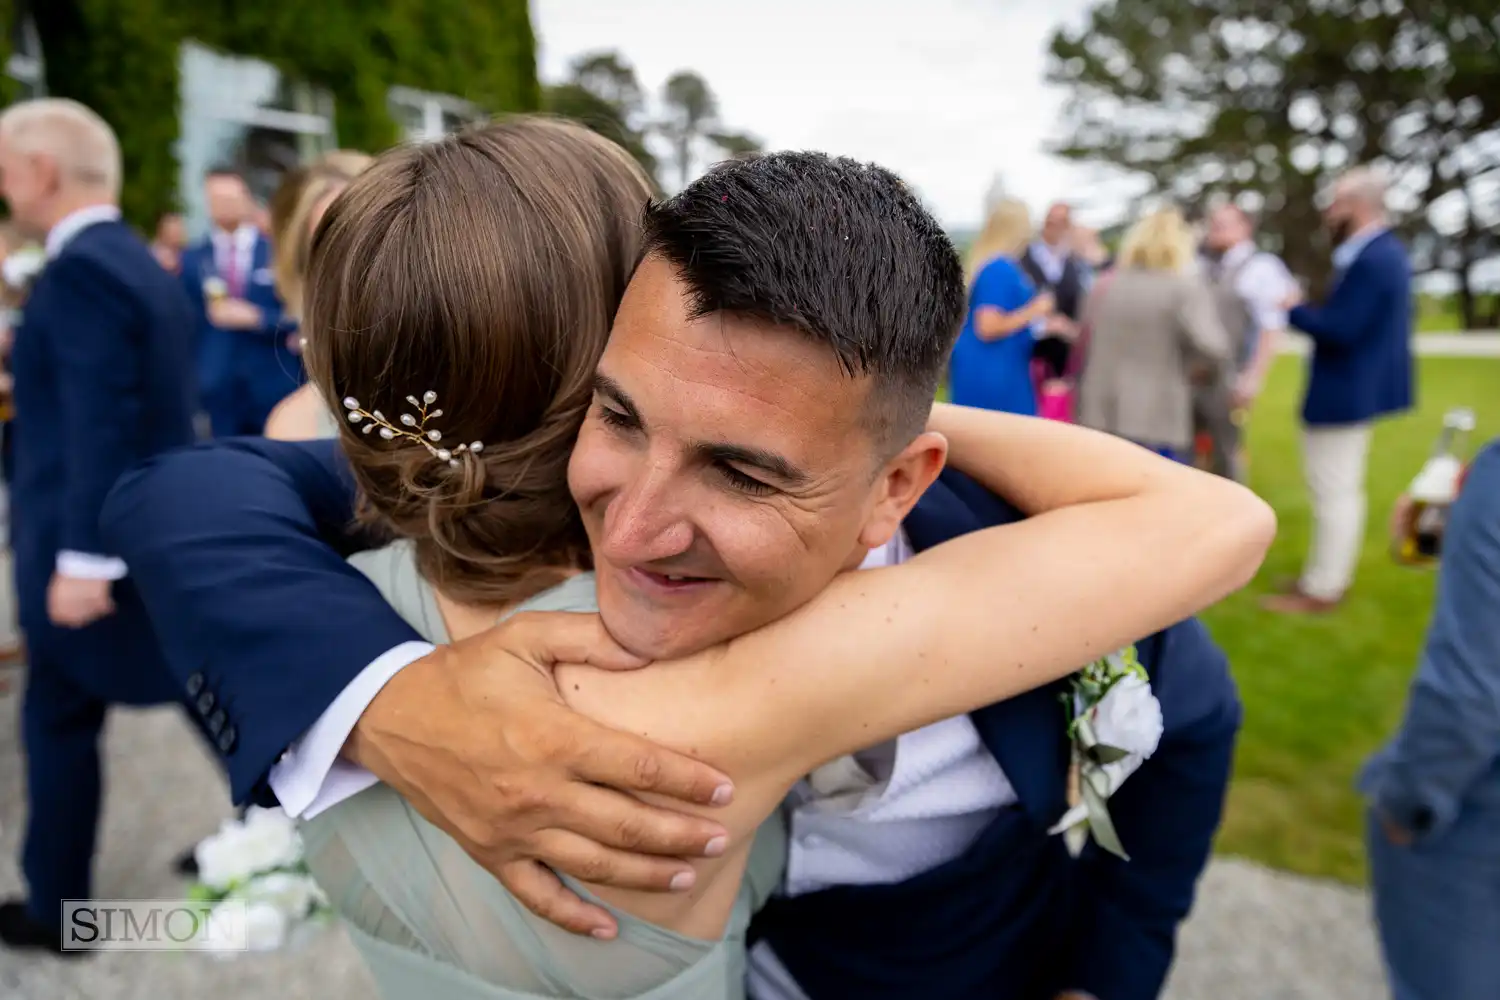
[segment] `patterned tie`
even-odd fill
[[[230,297],[237,298],[243,298],[243,269],[239,259],[240,253],[237,234],[231,234],[229,239],[228,256],[228,273],[225,277]]]

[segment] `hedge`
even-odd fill
[[[374,151],[396,142],[398,129],[388,110],[388,90],[394,85],[461,97],[491,112],[536,110],[540,103],[534,39],[526,0],[36,0],[32,3],[0,0],[0,18],[10,25],[22,7],[30,6],[42,44],[48,95],[74,98],[102,113],[120,135],[126,182],[121,204],[128,219],[142,228],[176,206],[178,171],[174,150],[179,124],[179,46],[187,39],[224,53],[263,59],[290,77],[327,89],[335,99],[335,125],[340,146]]]

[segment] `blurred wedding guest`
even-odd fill
[[[30,286],[13,354],[15,381],[15,475],[11,487],[15,588],[29,665],[21,715],[28,805],[21,863],[28,895],[0,903],[0,942],[13,947],[61,950],[62,899],[88,899],[102,782],[99,741],[108,705],[179,702],[183,695],[163,664],[149,623],[121,560],[101,540],[97,523],[104,498],[122,472],[160,453],[192,442],[192,314],[180,284],[157,264],[143,240],[120,219],[121,155],[114,132],[96,113],[71,100],[34,100],[13,105],[0,114],[0,191],[18,228],[44,245],[48,263]]]
[[[1302,409],[1304,468],[1312,503],[1313,527],[1310,549],[1300,578],[1264,603],[1270,611],[1298,614],[1327,612],[1340,604],[1352,583],[1364,539],[1366,512],[1366,466],[1374,420],[1411,409],[1414,398],[1412,331],[1411,270],[1406,248],[1386,224],[1386,182],[1375,169],[1360,167],[1336,180],[1323,218],[1336,247],[1331,291],[1323,305],[1300,304],[1296,292],[1287,300],[1289,325],[1307,334],[1313,342],[1310,373]]]
[[[273,407],[302,383],[301,359],[287,349],[281,306],[271,269],[271,246],[266,234],[255,226],[256,205],[242,176],[231,168],[215,168],[208,173],[203,186],[212,229],[203,241],[182,253],[181,277],[197,315],[197,351],[199,392],[214,437],[260,434]]]
[[[1038,290],[1050,293],[1055,303],[1055,310],[1043,325],[1034,348],[1034,355],[1040,363],[1042,382],[1062,379],[1066,374],[1070,349],[1082,311],[1091,276],[1089,265],[1076,252],[1074,226],[1069,205],[1059,202],[1049,206],[1037,238],[1029,242],[1019,261],[1021,268]]]
[[[13,456],[10,424],[13,414],[13,377],[11,373],[11,358],[21,306],[24,302],[27,287],[34,278],[36,270],[23,250],[26,240],[20,229],[12,222],[0,222],[0,286],[0,436],[0,473],[7,485],[13,478]]]
[[[180,274],[182,254],[187,245],[187,239],[184,221],[179,213],[169,212],[162,215],[158,220],[150,248],[153,254],[165,270],[174,275]]]
[[[0,223],[0,289],[0,476],[7,491],[14,475],[14,457],[12,420],[14,411],[13,389],[14,381],[11,371],[11,358],[20,306],[24,303],[26,291],[37,269],[26,246],[27,241],[18,227],[9,221]],[[19,623],[13,618],[0,624],[0,668],[19,664],[24,659],[24,645],[20,640]],[[5,537],[8,546],[11,530],[8,496],[0,492],[0,510],[4,511]],[[8,679],[0,676],[0,695],[10,690]]]
[[[300,327],[292,335],[300,340],[306,333],[301,328],[305,281],[308,273],[313,236],[328,207],[355,176],[374,159],[351,151],[338,151],[284,181],[283,187],[291,186],[294,196],[272,198],[289,205],[283,218],[272,217],[275,225],[274,270],[278,291],[286,307],[286,316]],[[280,402],[266,421],[265,436],[285,440],[302,440],[337,436],[339,416],[329,407],[310,381]]]
[[[1076,328],[1076,333],[1069,349],[1063,380],[1071,391],[1076,392],[1086,359],[1091,332],[1088,313],[1088,302],[1108,281],[1114,265],[1114,255],[1095,229],[1074,224],[1073,229],[1074,253],[1090,267],[1090,278],[1088,289]]]
[[[1434,610],[1401,726],[1390,742],[1366,766],[1359,784],[1369,799],[1368,845],[1376,916],[1394,1000],[1491,1000],[1500,994],[1500,798],[1500,442],[1492,441],[1474,460],[1446,524]]]
[[[1195,266],[1195,249],[1191,231],[1178,209],[1168,207],[1145,216],[1127,233],[1111,275],[1096,288],[1087,305],[1086,322],[1090,329],[1089,350],[1080,381],[1078,423],[1134,441],[1166,457],[1190,463],[1193,433],[1192,380],[1197,371],[1217,375],[1230,361],[1230,340],[1216,312],[1211,291]]]
[[[1206,434],[1210,442],[1209,468],[1213,473],[1245,482],[1247,470],[1241,429],[1262,387],[1287,322],[1283,304],[1296,289],[1294,280],[1278,256],[1259,250],[1254,241],[1254,222],[1244,210],[1229,202],[1210,211],[1204,244],[1217,308],[1231,342],[1231,364],[1223,370],[1225,377],[1195,387],[1194,404],[1195,431]]]
[[[288,228],[288,220],[296,207],[306,183],[314,174],[330,174],[350,179],[363,171],[373,159],[367,154],[356,150],[338,149],[326,153],[308,162],[300,164],[284,173],[279,184],[267,202],[268,232],[274,250]]]
[[[969,293],[967,317],[950,360],[950,399],[956,404],[1034,416],[1037,411],[1036,394],[1030,371],[1034,342],[1034,330],[1052,314],[1054,305],[1051,294],[1038,293],[1017,262],[1032,233],[1030,215],[1024,203],[1004,197],[991,209],[984,227],[970,249],[967,270]]]

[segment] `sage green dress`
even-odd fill
[[[319,409],[318,421],[318,437],[323,438],[336,438],[339,434],[339,414],[325,405]]]
[[[610,910],[619,921],[620,935],[607,943],[567,932],[532,914],[455,843],[385,785],[377,785],[301,824],[309,866],[344,922],[384,997],[394,1000],[516,1000],[523,998],[585,998],[591,1000],[738,1000],[744,997],[745,935],[750,918],[779,883],[786,855],[785,826],[779,813],[767,820],[758,831],[744,881],[723,938],[716,940],[693,939],[614,909],[565,876],[569,887]],[[432,588],[419,574],[410,543],[400,542],[350,559],[378,587],[388,602],[427,640],[441,644],[449,641]],[[595,612],[596,608],[593,574],[582,574],[518,606],[515,610]]]

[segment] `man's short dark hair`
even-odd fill
[[[243,171],[234,166],[227,164],[217,164],[210,167],[205,174],[205,180],[217,177],[235,178],[245,183],[246,179]]]
[[[721,163],[675,196],[652,205],[646,213],[644,253],[659,256],[673,266],[688,289],[694,317],[723,312],[796,329],[832,350],[848,375],[872,377],[870,414],[877,443],[895,453],[924,429],[941,375],[965,315],[966,289],[960,257],[942,227],[898,176],[876,165],[810,152],[777,152]]]

